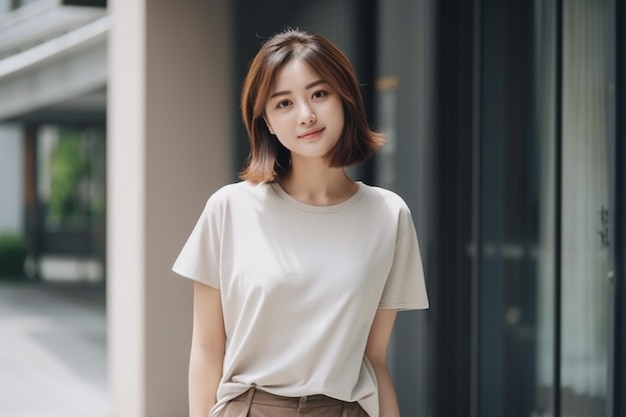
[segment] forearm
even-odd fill
[[[193,346],[191,350],[189,369],[189,403],[190,417],[207,417],[210,410],[216,402],[217,389],[222,375],[223,355],[219,352],[214,352],[198,347]]]
[[[388,368],[386,364],[380,364],[376,365],[373,365],[377,380],[378,385],[379,407],[379,413],[380,417],[399,417],[400,415],[396,391]]]

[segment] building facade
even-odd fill
[[[7,226],[4,231],[23,235],[28,242],[29,252],[26,271],[32,279],[88,279],[98,281],[104,280],[105,238],[105,146],[107,63],[107,38],[110,23],[105,1],[71,1],[51,0],[10,1],[0,1],[0,144],[6,164],[1,168],[3,172],[3,217],[12,217],[12,227]],[[8,183],[15,191],[10,193]]]
[[[186,411],[186,371],[191,328],[191,285],[168,271],[211,191],[235,179],[249,149],[238,111],[238,97],[247,66],[264,38],[288,26],[319,32],[337,43],[349,55],[359,75],[372,125],[387,135],[388,142],[374,159],[349,171],[355,178],[395,190],[404,197],[412,210],[422,249],[431,309],[399,314],[390,349],[390,362],[404,416],[557,417],[618,417],[626,411],[626,311],[624,307],[626,175],[624,67],[626,10],[623,0],[564,0],[507,2],[491,0],[345,0],[302,2],[235,0],[164,2],[141,0],[115,0],[107,3],[39,0],[10,10],[14,2],[1,3],[8,18],[0,21],[0,39],[8,39],[14,24],[28,29],[29,10],[46,5],[67,20],[65,30],[49,28],[33,40],[25,28],[20,43],[0,43],[0,120],[20,127],[23,137],[25,195],[38,201],[27,180],[34,167],[33,139],[54,131],[106,132],[106,146],[94,149],[95,154],[106,152],[106,268],[110,383],[115,416],[171,416]],[[23,216],[30,216],[27,196]]]

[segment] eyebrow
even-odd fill
[[[320,79],[307,84],[305,87],[306,90],[313,88],[321,84],[327,83],[326,82],[326,81],[322,79]],[[273,93],[269,98],[270,99],[271,99],[277,96],[290,94],[292,92],[287,90],[288,91],[281,91]]]

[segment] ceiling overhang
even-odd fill
[[[0,57],[8,55],[28,48],[36,44],[64,33],[69,32],[106,15],[106,2],[100,1],[85,1],[41,0],[26,5],[6,14],[0,15]]]
[[[107,37],[110,26],[110,17],[106,16],[76,29],[0,60],[0,120],[18,119],[29,113],[40,111],[49,107],[68,102],[79,102],[77,98],[105,89],[107,81]],[[101,113],[105,108],[105,103],[103,103]],[[95,110],[92,105],[89,111]]]

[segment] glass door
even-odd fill
[[[612,376],[613,270],[614,199],[615,97],[615,0],[562,0],[562,8],[555,2],[502,3],[492,0],[481,0],[480,169],[480,268],[479,291],[478,415],[482,417],[517,416],[611,417]],[[556,36],[559,18],[562,23],[560,50]],[[560,122],[560,137],[556,137],[557,126]],[[561,91],[559,108],[556,92]],[[560,177],[556,176],[560,160]]]
[[[611,358],[610,360],[611,284],[610,280],[613,220],[613,199],[611,193],[611,150],[614,143],[614,69],[615,39],[613,23],[614,0],[571,0],[563,2],[562,139],[561,281],[562,285],[561,304],[560,394],[562,415],[574,417],[603,417],[611,414],[609,397]]]
[[[493,0],[482,0],[481,4],[480,61],[481,73],[480,96],[480,205],[479,302],[478,408],[476,415],[482,417],[541,417],[554,415],[554,399],[555,263],[555,206],[556,184],[555,153],[556,11],[555,2],[504,2]]]

